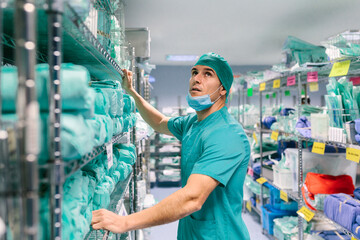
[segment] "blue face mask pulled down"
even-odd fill
[[[206,109],[212,106],[221,96],[221,94],[213,103],[211,100],[210,96],[214,94],[221,86],[211,94],[210,95],[208,94],[202,96],[192,97],[189,92],[188,95],[187,94],[186,99],[190,107],[194,109],[196,111],[201,111]]]

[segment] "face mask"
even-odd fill
[[[196,111],[201,111],[210,107],[219,99],[220,99],[221,95],[213,102],[211,100],[210,96],[214,94],[222,85],[220,85],[220,87],[211,94],[210,95],[208,94],[202,96],[192,97],[189,92],[188,95],[187,94],[186,99],[190,107],[194,109]]]

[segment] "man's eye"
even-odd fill
[[[195,72],[194,70],[192,73],[193,76],[197,74],[196,70]]]
[[[205,75],[207,76],[211,76],[213,75],[209,72],[206,72]]]

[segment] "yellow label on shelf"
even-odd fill
[[[268,179],[263,178],[265,177],[261,177],[256,180],[259,184],[263,185],[261,184],[263,184],[268,181],[266,180]]]
[[[288,197],[287,193],[282,190],[280,190],[280,197],[283,201],[288,202]]]
[[[360,157],[360,150],[358,149],[350,148],[346,148],[346,159],[351,161],[355,161],[353,162],[359,163]]]
[[[351,239],[352,240],[358,240],[356,238],[352,236]]]
[[[259,91],[264,91],[266,87],[266,83],[264,82],[265,83],[260,83],[260,87]]]
[[[249,212],[251,212],[252,211],[251,202],[250,200],[246,202],[246,207]]]
[[[329,76],[330,77],[342,76],[347,75],[350,65],[351,60],[347,60],[347,61],[338,62],[334,63],[334,64],[330,73]]]
[[[281,82],[281,80],[279,79],[277,79],[273,81],[273,88],[280,88]]]
[[[309,88],[310,92],[318,92],[319,90],[319,86],[317,82],[313,82],[309,83]]]
[[[258,144],[258,140],[255,132],[253,132],[253,139],[255,140],[256,144]]]
[[[308,208],[304,206],[299,210],[298,209],[297,214],[303,218],[308,222],[311,221],[312,218],[314,217],[315,213],[308,209]]]
[[[314,153],[320,154],[324,155],[325,149],[325,143],[314,142],[313,144],[312,151]]]
[[[275,141],[279,140],[278,139],[279,132],[275,131],[272,131],[271,138],[272,139]]]

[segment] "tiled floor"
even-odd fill
[[[151,228],[151,234],[150,240],[176,240],[177,233],[177,229],[178,221],[172,223],[164,225]],[[248,228],[250,235],[250,239],[261,240],[266,240],[269,239],[262,234],[262,229],[260,223],[259,216],[255,213],[244,213],[243,218],[245,223]],[[180,188],[160,188],[154,187],[156,188],[151,189],[151,193],[154,195],[156,200],[159,201],[163,199],[172,193],[178,190]]]

